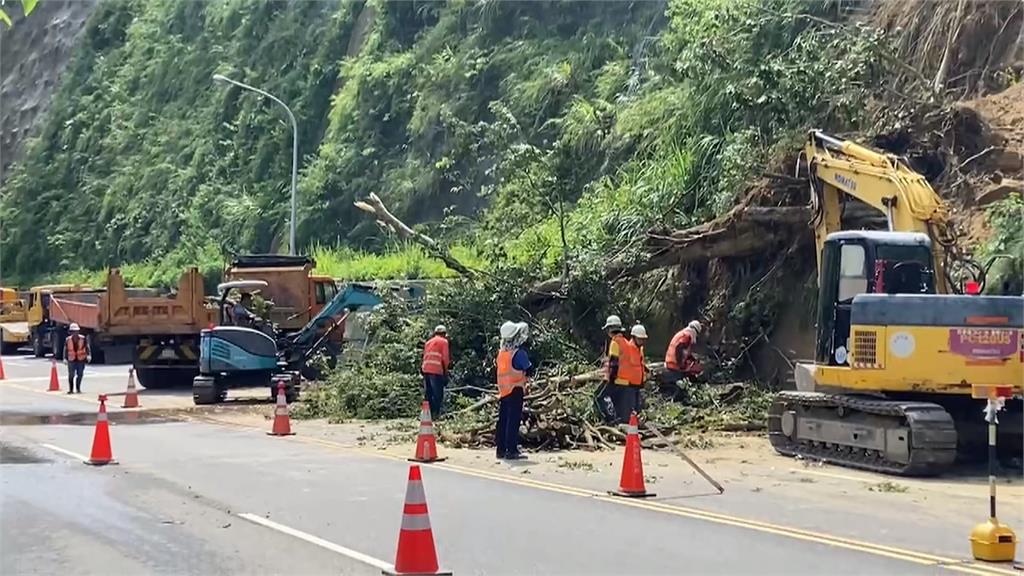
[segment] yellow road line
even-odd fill
[[[35,393],[56,398],[71,400],[88,403],[93,405],[98,404],[98,400],[94,399],[88,399],[92,396],[86,395],[81,396],[77,395],[66,394],[63,389],[58,392],[51,392],[11,383],[8,381],[3,381],[0,385]]]
[[[461,474],[532,488],[581,497],[592,498],[611,503],[684,517],[703,520],[871,554],[923,565],[933,565],[964,573],[983,576],[1002,575],[1020,576],[1018,572],[1000,567],[981,564],[966,564],[962,560],[840,537],[814,531],[783,526],[689,507],[646,501],[611,497],[604,493],[586,489],[529,479],[447,463],[435,463],[428,466],[444,469]],[[380,451],[346,445],[328,440],[302,436],[289,436],[288,440],[327,447],[335,450],[397,461],[406,462],[405,458]],[[191,419],[218,425],[223,425],[252,430],[262,430],[259,427],[221,420],[208,415],[197,415]]]

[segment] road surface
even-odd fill
[[[0,383],[0,439],[2,467],[0,501],[0,571],[4,574],[107,573],[138,574],[376,574],[393,561],[408,473],[408,462],[303,437],[272,437],[257,429],[213,423],[195,415],[112,410],[112,444],[119,466],[89,467],[80,462],[91,450],[95,397],[45,393],[48,364],[34,360],[6,358],[7,380]],[[424,465],[423,476],[441,566],[460,574],[923,574],[951,573],[1015,574],[1009,567],[962,563],[962,555],[933,555],[743,519],[739,517],[696,512],[670,503],[614,499],[588,490],[531,481],[528,462],[518,469],[521,477],[454,466]],[[124,368],[106,367],[87,375],[85,389],[117,386],[124,378]],[[792,512],[795,502],[777,502],[780,509]]]

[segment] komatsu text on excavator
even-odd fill
[[[780,392],[769,411],[770,440],[778,452],[852,467],[903,475],[936,475],[951,465],[958,457],[983,456],[985,440],[984,401],[971,399],[972,385],[1013,386],[1015,397],[1000,414],[1000,443],[1019,454],[1022,439],[1021,390],[1024,380],[1024,296],[981,296],[985,270],[960,252],[946,207],[923,176],[913,171],[903,159],[814,131],[810,133],[804,150],[810,181],[818,266],[818,299],[814,364],[796,364],[797,391]],[[851,197],[885,213],[888,231],[841,231],[842,206]],[[969,294],[960,294],[957,272],[971,274]]]

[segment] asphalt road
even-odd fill
[[[0,570],[3,574],[120,573],[371,574],[394,560],[408,469],[406,462],[295,437],[273,438],[258,430],[225,426],[188,418],[181,421],[139,413],[129,418],[113,408],[112,448],[121,465],[96,469],[79,462],[90,451],[95,398],[44,393],[48,364],[17,360],[6,362],[8,382],[0,382],[0,431],[2,486],[0,493]],[[453,467],[423,466],[423,477],[441,566],[460,574],[929,574],[957,571],[978,574],[1014,573],[1008,570],[966,565],[942,566],[932,558],[885,547],[870,547],[812,532],[794,531],[731,517],[716,518],[681,512],[666,504],[616,500],[587,492],[530,481],[528,462],[520,467],[521,479]],[[123,374],[123,369],[111,368],[111,379]],[[789,510],[793,503],[779,502],[780,510]]]

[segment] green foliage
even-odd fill
[[[359,281],[399,279],[430,279],[451,278],[457,275],[441,261],[432,257],[419,244],[407,243],[380,253],[373,253],[355,250],[344,246],[331,249],[318,245],[314,246],[310,253],[317,263],[317,273],[327,275],[340,280]],[[456,245],[450,248],[450,252],[457,260],[470,267],[482,268],[485,264],[472,247]]]
[[[38,0],[21,0],[22,10],[25,17],[29,16],[35,8],[38,3]],[[13,26],[12,21],[4,9],[0,8],[0,21],[7,25],[9,27]]]
[[[1024,214],[1024,202],[1020,195],[1014,194],[1009,197],[992,205],[987,212],[987,216],[992,235],[988,242],[983,245],[980,256],[985,260],[999,256],[1000,258],[993,263],[986,280],[986,292],[991,293],[1015,295],[1024,294],[1024,229],[1021,225]]]

